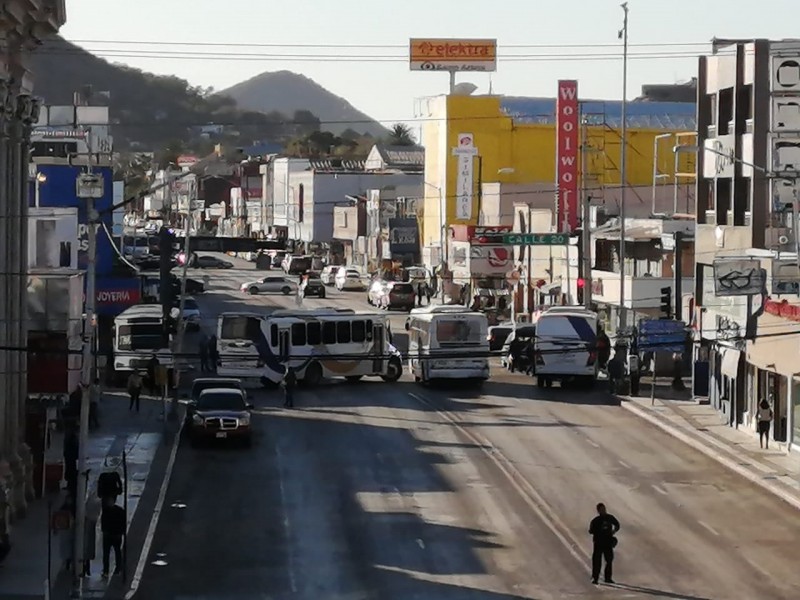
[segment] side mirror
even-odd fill
[[[255,408],[253,404],[251,403],[247,403],[246,406],[247,409],[250,410],[254,409]]]

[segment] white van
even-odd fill
[[[579,306],[560,306],[549,308],[541,314],[536,323],[535,346],[535,371],[538,387],[551,387],[554,381],[576,383],[588,388],[594,385],[598,373],[596,343],[598,327],[598,318],[596,313]]]

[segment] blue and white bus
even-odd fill
[[[351,310],[324,308],[308,310],[278,310],[268,314],[245,312],[222,313],[218,318],[217,335],[218,362],[217,373],[221,376],[244,378],[257,378],[265,384],[281,382],[289,365],[294,368],[298,380],[313,386],[328,378],[344,378],[352,382],[365,377],[377,376],[388,382],[397,381],[402,374],[402,357],[390,342],[390,331],[387,316],[379,313],[357,313]]]

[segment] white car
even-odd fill
[[[387,292],[389,282],[381,279],[375,279],[370,284],[367,293],[367,303],[373,306],[380,306],[383,298]]]
[[[287,295],[298,292],[298,283],[285,277],[277,276],[270,276],[261,280],[244,283],[240,286],[240,291],[246,293],[253,295],[261,293],[280,293]]]
[[[336,288],[340,291],[363,291],[366,287],[362,278],[362,274],[357,270],[352,268],[340,268],[336,274],[335,279]]]
[[[336,265],[329,265],[324,267],[320,274],[320,278],[324,285],[330,286],[335,285],[335,279],[338,271],[344,267]]]
[[[183,319],[184,319],[186,330],[196,330],[200,328],[202,316],[196,301],[192,298],[187,297],[184,301]],[[180,307],[178,306],[171,309],[171,317],[176,320],[180,317]]]

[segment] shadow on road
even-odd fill
[[[639,586],[621,583],[616,583],[612,584],[608,584],[608,587],[644,594],[659,598],[665,598],[677,600],[711,600],[710,598],[679,593]]]

